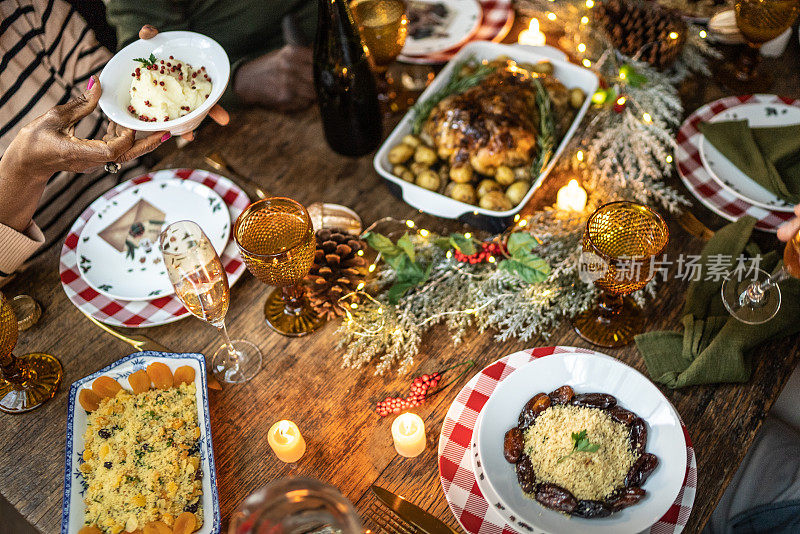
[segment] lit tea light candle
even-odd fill
[[[405,457],[415,457],[422,453],[426,446],[425,426],[423,421],[418,415],[411,413],[403,413],[396,418],[393,422],[391,430],[395,448],[397,453]]]
[[[540,31],[539,22],[537,18],[532,18],[529,25],[529,28],[521,32],[518,39],[518,43],[520,44],[532,46],[544,46],[546,41],[545,34]]]
[[[584,211],[587,201],[587,193],[579,184],[577,180],[573,179],[566,185],[558,190],[556,206],[559,210],[568,211]]]
[[[287,463],[292,463],[298,461],[304,454],[306,450],[306,443],[297,426],[294,422],[286,420],[281,420],[273,425],[268,432],[268,443],[280,460]]]

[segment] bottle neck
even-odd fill
[[[315,45],[315,52],[330,58],[336,58],[341,64],[352,64],[364,59],[365,54],[363,45],[358,28],[353,17],[352,13],[345,0],[318,0],[318,21]]]

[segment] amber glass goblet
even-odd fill
[[[583,237],[582,271],[588,272],[595,285],[601,292],[598,305],[577,316],[574,321],[575,329],[580,336],[591,343],[603,347],[619,347],[630,343],[635,335],[642,331],[644,323],[642,311],[628,295],[646,285],[654,276],[654,259],[663,252],[669,237],[668,227],[662,217],[649,207],[629,201],[616,201],[601,206],[587,221]]]
[[[238,218],[234,226],[234,237],[249,270],[260,282],[277,287],[268,295],[264,308],[267,324],[278,333],[294,337],[306,335],[320,326],[324,322],[310,306],[300,283],[308,273],[313,261],[316,245],[313,226],[306,209],[300,204],[290,198],[272,197],[252,203]]]
[[[18,339],[18,324],[9,301],[0,292],[0,410],[7,413],[23,413],[34,409],[54,396],[62,377],[62,367],[59,361],[52,355],[40,353],[32,353],[17,357],[12,353]]]

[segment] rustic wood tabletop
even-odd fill
[[[376,401],[407,390],[409,376],[374,376],[374,368],[343,370],[333,323],[305,338],[285,338],[270,331],[263,321],[262,306],[268,289],[247,273],[232,289],[228,325],[233,337],[254,341],[264,354],[263,368],[251,382],[210,392],[212,431],[224,525],[244,497],[273,479],[295,475],[309,476],[334,484],[357,505],[366,526],[375,529],[371,509],[375,501],[368,487],[374,483],[404,496],[456,528],[457,524],[448,508],[438,478],[436,446],[444,414],[467,377],[418,409],[427,427],[428,445],[423,455],[409,460],[394,453],[390,432],[391,418],[379,419],[373,411]],[[39,258],[33,266],[2,289],[8,295],[31,294],[43,305],[44,313],[38,325],[21,334],[17,352],[41,351],[57,355],[64,367],[64,380],[55,398],[33,412],[19,416],[0,415],[0,518],[0,531],[54,533],[60,528],[68,384],[132,352],[131,347],[100,330],[68,302],[59,280],[57,255]],[[208,124],[188,147],[170,152],[157,167],[202,167],[204,155],[219,151],[235,169],[262,184],[264,188],[307,204],[320,200],[353,207],[367,224],[383,216],[410,217],[430,229],[445,229],[446,222],[423,215],[391,195],[373,169],[371,157],[349,159],[333,154],[325,144],[317,111],[313,109],[293,116],[262,110],[236,111],[227,127]],[[699,533],[746,453],[769,410],[800,357],[800,339],[795,337],[760,345],[752,354],[753,372],[749,383],[664,390],[687,426],[697,454],[698,486],[694,508],[686,532]],[[470,335],[456,348],[441,326],[425,337],[412,377],[472,358],[481,366],[526,347],[553,345],[587,346],[565,322],[546,339],[498,342],[491,332]],[[213,353],[221,341],[216,330],[192,317],[173,324],[149,329],[146,334],[174,351]],[[282,417],[296,421],[308,442],[308,453],[294,466],[279,461],[267,445],[267,429]],[[660,286],[656,298],[648,304],[648,329],[679,329],[686,282],[672,280]],[[783,57],[768,63],[776,73],[775,93],[800,98],[797,38]],[[729,93],[710,79],[695,78],[682,85],[687,114],[700,105]],[[697,253],[703,244],[672,221],[668,254]],[[534,198],[534,207],[552,203],[566,176],[552,176]],[[644,364],[634,346],[604,351],[644,372]],[[696,202],[691,211],[713,230],[725,223]],[[778,246],[773,238],[766,237],[765,245]]]

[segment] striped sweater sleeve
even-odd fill
[[[31,222],[28,228],[23,232],[19,232],[5,225],[0,224],[0,286],[9,277],[22,266],[25,261],[45,242],[44,236],[35,223]]]

